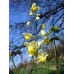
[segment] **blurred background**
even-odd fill
[[[42,16],[40,16],[40,20],[38,22],[37,29],[38,37],[38,41],[44,40],[46,38],[44,37],[40,38],[39,36],[42,34],[40,34],[41,28],[41,24],[45,23],[46,27],[45,31],[48,33],[52,26],[53,28],[54,24],[56,26],[60,26],[60,32],[56,34],[56,35],[60,37],[60,39],[55,41],[56,45],[57,55],[58,61],[59,59],[58,63],[59,69],[61,69],[59,73],[57,74],[64,74],[64,69],[63,71],[64,65],[64,1],[62,0],[9,0],[9,50],[10,52],[15,51],[13,52],[21,51],[21,55],[32,65],[31,62],[32,64],[31,60],[32,61],[30,57],[29,56],[27,49],[24,45],[24,42],[27,42],[27,40],[25,40],[23,35],[21,34],[24,33],[30,33],[34,35],[36,35],[36,24],[35,26],[34,21],[31,22],[33,23],[29,26],[28,27],[26,23],[31,19],[33,18],[29,15],[30,13],[30,9],[33,3],[36,3],[40,8],[41,9],[37,12]],[[54,72],[56,67],[55,64],[55,58],[54,47],[53,43],[49,43],[49,45],[43,44],[41,48],[42,50],[43,51],[48,53],[50,55],[47,58],[47,62],[45,64],[41,63],[40,64],[38,67],[36,64],[33,74],[41,74],[39,73],[46,74],[55,74],[55,72]],[[24,60],[17,54],[13,54],[13,56],[12,56],[16,66],[20,72],[20,74],[30,74],[26,72],[26,68],[28,71],[29,69]],[[14,72],[14,74],[16,74],[14,68],[13,64],[10,58],[9,59],[9,69],[11,73],[10,74],[12,73],[13,74],[12,72]],[[54,34],[52,33],[50,38],[54,36]],[[32,40],[28,41],[29,42],[33,41],[34,40],[36,39],[30,39]],[[43,70],[47,69],[46,70],[46,71]],[[37,72],[35,71],[38,70]]]

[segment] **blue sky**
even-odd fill
[[[9,25],[12,25],[15,26],[15,23],[26,22],[30,19],[29,13],[30,13],[30,6],[27,5],[26,7],[24,7],[24,4],[26,4],[22,2],[22,4],[18,8],[17,10],[15,8],[10,7],[10,10],[9,10]],[[21,40],[19,40],[19,42],[17,41],[14,43],[15,45],[20,45],[25,42],[20,42],[24,40],[24,36],[22,36],[22,33],[20,34],[20,31],[19,30],[16,30],[16,33],[15,30],[12,30],[10,29],[10,32],[9,32],[9,38],[11,42],[14,39],[14,41],[17,40],[18,38],[23,37]],[[17,67],[19,63],[21,62],[21,57],[18,55],[16,57],[14,57],[14,61]],[[47,21],[44,24],[48,24],[46,29],[44,30],[47,32],[49,31],[49,27],[51,28],[52,25],[50,26],[50,22],[51,22],[51,20],[53,17],[50,18],[49,21]],[[28,54],[28,52],[26,54],[22,54],[24,58],[27,58],[28,61],[30,60],[30,58]],[[46,8],[44,8],[43,7],[41,8],[42,13],[45,13],[45,11],[44,10],[46,10]],[[9,64],[10,67],[13,67],[13,65],[11,61]],[[26,49],[27,52],[27,49],[26,48],[24,49],[24,48],[21,49],[21,51],[24,51]],[[60,23],[61,20],[58,23],[56,23],[56,26],[57,24]],[[40,31],[38,35],[40,35]],[[58,42],[56,42],[58,44]],[[61,14],[58,14],[61,15]],[[42,19],[40,20],[41,21]],[[41,39],[40,39],[41,42]],[[38,12],[39,13],[39,12]],[[55,18],[56,19],[56,18]],[[49,27],[48,26],[49,26]],[[22,60],[23,61],[23,60]]]

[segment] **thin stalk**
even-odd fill
[[[22,57],[25,62],[26,62],[30,69],[32,69],[30,65],[24,58],[21,54],[20,57],[21,55],[21,59]]]
[[[35,21],[36,29],[36,42],[38,40],[37,37],[37,21]],[[34,66],[34,60],[33,62],[33,66],[31,70],[31,73],[29,74],[32,74]],[[32,57],[32,61],[34,58],[35,57]],[[38,54],[38,49],[37,52]],[[36,56],[37,58],[37,53]],[[37,43],[37,45],[38,45],[38,44]]]
[[[37,21],[36,23],[36,42],[37,40]]]
[[[37,21],[35,19],[36,31],[36,42],[37,40]],[[35,16],[35,18],[36,18],[36,17]]]
[[[9,51],[9,55],[14,66],[16,73],[16,74],[20,74],[19,73],[16,67],[12,57],[10,52]]]
[[[54,42],[53,40],[54,45],[54,49],[56,62],[56,74],[58,73],[58,67],[57,56],[56,46],[55,41],[55,30],[53,34],[54,36]],[[54,25],[54,16],[53,18],[53,27]]]
[[[34,66],[34,56],[32,56],[32,65],[33,65],[30,73],[28,74],[32,74]]]
[[[37,37],[37,21],[35,21],[36,27],[36,42],[37,40],[38,41]],[[37,47],[38,46],[38,42],[37,43]],[[38,54],[38,49],[37,52]],[[37,58],[37,53],[36,56]]]
[[[54,47],[55,53],[56,65],[56,74],[58,73],[58,67],[57,56],[56,49],[55,38],[54,40]]]

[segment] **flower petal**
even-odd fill
[[[24,44],[27,48],[30,44],[28,42],[25,42]]]
[[[32,45],[30,46],[35,46],[36,45],[36,41],[32,41],[30,44]]]

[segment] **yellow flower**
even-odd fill
[[[49,42],[51,41],[47,38],[43,41],[47,44],[51,43]]]
[[[29,20],[27,23],[28,27],[31,23]]]
[[[33,3],[32,5],[32,9],[34,7],[36,7],[36,3]]]
[[[36,12],[36,10],[37,12],[36,7],[34,7],[30,9],[32,10],[30,11]]]
[[[35,13],[32,11],[30,11],[30,15],[33,15]]]
[[[35,15],[39,17],[40,15],[41,14],[37,14]]]
[[[40,49],[40,47],[42,43],[43,42],[39,42],[39,43],[35,41],[33,41],[29,43],[27,42],[25,42],[24,45],[28,48],[28,52],[31,57],[35,55],[36,55],[38,49]],[[38,43],[38,44],[37,45],[37,43]]]
[[[43,30],[41,30],[41,35],[43,38],[46,34],[47,33]]]
[[[42,24],[42,29],[45,29],[46,27],[46,25],[44,24]]]
[[[36,7],[36,3],[33,3],[31,9],[32,12],[35,12],[39,10],[40,8],[41,7]]]
[[[30,55],[31,56],[37,55],[36,54],[37,50],[35,50],[33,46],[29,46],[28,48],[28,52]]]
[[[34,12],[38,11],[40,8],[41,7],[33,7],[32,10]]]
[[[38,11],[40,8],[41,7],[36,7],[36,11]]]
[[[30,40],[31,36],[33,39],[34,37],[32,34],[28,33],[29,34],[25,33],[22,33],[22,35],[26,35],[23,37],[27,40]]]
[[[36,55],[37,50],[33,48],[35,47],[34,46],[36,42],[34,41],[30,42],[32,43],[25,42],[24,45],[27,47],[29,55],[32,57],[32,56]]]
[[[44,64],[46,61],[46,57],[49,55],[46,53],[44,53],[40,51],[39,53],[38,51],[38,57],[36,58],[35,63],[43,62]]]
[[[40,20],[40,18],[38,17],[36,17],[36,20]]]

